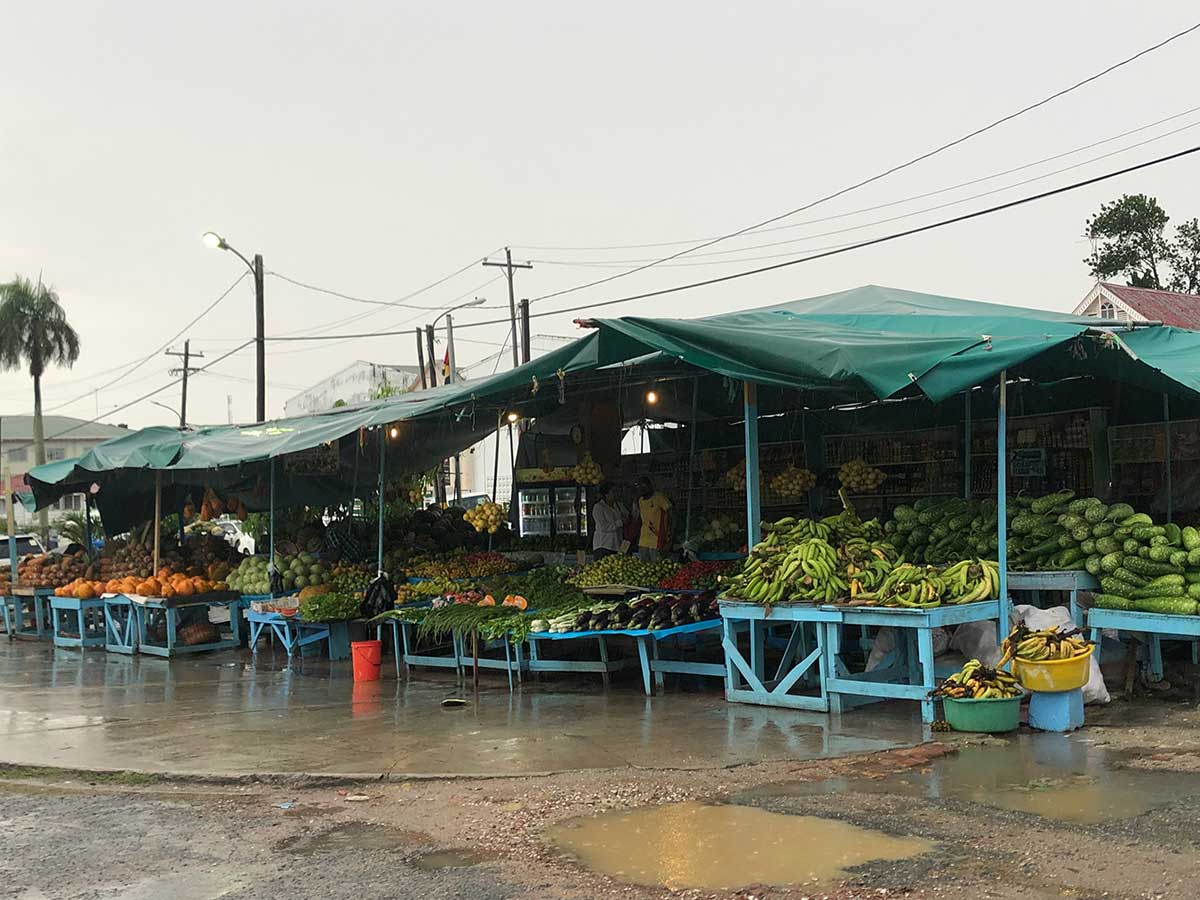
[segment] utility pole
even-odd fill
[[[424,348],[422,336],[422,330],[419,326],[415,328],[417,349],[420,374],[420,381],[422,389],[426,389],[429,387],[428,382],[424,356]]]
[[[190,367],[190,361],[193,356],[197,358],[204,358],[204,352],[190,353],[190,340],[185,340],[182,352],[167,350],[164,355],[182,359],[182,367],[170,369],[168,375],[182,375],[182,390],[180,410],[180,428],[185,428],[187,421],[187,403],[188,381],[190,373],[201,371]]]
[[[456,381],[456,359],[452,315],[448,313],[445,315],[446,323],[448,369],[445,382],[450,385]],[[456,503],[462,503],[461,454],[456,453],[454,457],[454,486]]]
[[[233,424],[233,394],[227,394],[227,423],[231,425]]]
[[[253,268],[256,303],[256,395],[256,421],[262,424],[266,419],[265,342],[264,277],[263,256],[255,253]]]
[[[514,269],[533,269],[532,263],[523,263],[513,264],[511,250],[505,247],[505,262],[495,262],[485,259],[482,264],[486,266],[504,268],[507,279],[510,310],[510,318],[512,333],[512,351],[514,368],[520,364],[519,357],[516,305],[514,289]]]
[[[530,362],[531,356],[530,317],[529,310],[530,306],[528,298],[523,298],[520,302],[521,358],[522,363],[526,363]]]
[[[434,345],[434,330],[432,325],[425,325],[425,335],[427,348],[429,369],[429,387],[437,387],[436,363]]]

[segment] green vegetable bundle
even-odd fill
[[[362,599],[361,595],[336,591],[307,597],[300,602],[298,613],[301,619],[308,622],[325,622],[350,620],[359,616]]]

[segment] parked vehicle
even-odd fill
[[[45,548],[36,534],[15,534],[16,546],[16,554],[18,559],[26,555],[45,553]],[[9,539],[5,535],[0,541],[0,569],[9,570],[11,566],[9,551]]]

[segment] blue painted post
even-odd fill
[[[92,533],[90,516],[91,512],[91,497],[90,491],[85,493],[85,499],[84,518],[86,549],[89,560],[93,557],[94,550],[92,542]]]
[[[378,532],[377,575],[383,575],[384,513],[385,491],[385,460],[387,427],[381,426],[379,430],[379,449],[380,463],[378,483]]]
[[[964,498],[970,500],[972,472],[971,470],[972,450],[971,392],[971,391],[969,388],[965,393],[964,426]]]
[[[689,425],[690,439],[690,450],[689,454],[685,527],[685,545],[690,541],[690,526],[693,502],[692,498],[694,479],[694,463],[696,451],[696,430],[698,399],[698,377],[694,377],[693,382],[691,417]]]
[[[1006,446],[1007,404],[1006,392],[1007,370],[1002,370],[999,377],[999,404],[997,424],[997,511],[1000,612],[1000,618],[998,622],[998,640],[1002,641],[1007,634],[1009,626],[1009,605],[1007,565],[1006,464],[1007,451]]]
[[[269,462],[269,552],[270,556],[269,561],[269,566],[274,568],[275,552],[275,472],[276,462],[273,456]]]
[[[1163,418],[1165,434],[1164,446],[1165,450],[1165,478],[1166,500],[1166,512],[1167,522],[1171,521],[1173,515],[1172,460],[1172,447],[1170,423],[1169,394],[1163,393],[1162,398]]]
[[[761,540],[761,515],[759,473],[759,453],[757,385],[746,380],[744,387],[745,446],[748,546],[752,547]]]

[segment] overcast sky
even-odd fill
[[[957,3],[575,3],[385,2],[27,3],[0,0],[5,49],[0,59],[0,277],[41,275],[56,288],[83,341],[80,362],[45,376],[46,410],[89,418],[167,383],[170,360],[157,354],[139,369],[103,373],[153,352],[224,291],[243,268],[233,255],[204,248],[200,234],[214,228],[247,255],[262,252],[268,270],[363,298],[393,301],[507,244],[535,267],[518,275],[518,296],[536,297],[602,277],[687,245],[609,250],[577,249],[700,239],[723,234],[802,205],[1039,99],[1199,20],[1194,2],[1016,2],[1002,7]],[[596,301],[762,265],[755,257],[808,252],[960,213],[1200,143],[1200,126],[1066,172],[936,211],[881,222],[1054,171],[1200,121],[1200,111],[1044,165],[924,199],[813,222],[937,190],[1100,141],[1194,107],[1199,31],[1058,101],[920,165],[778,224],[811,223],[727,241],[687,260],[533,305],[535,311]],[[604,314],[687,317],[799,298],[868,283],[1067,311],[1089,290],[1083,222],[1102,202],[1129,191],[1155,194],[1176,221],[1200,215],[1200,160],[1190,158],[980,221],[736,282],[608,308]],[[271,276],[267,280],[267,335],[409,329],[437,313],[365,305],[313,293]],[[268,414],[279,415],[286,398],[356,359],[412,364],[416,339],[405,337],[267,345]],[[192,380],[189,420],[223,423],[229,394],[237,421],[253,418],[253,349],[247,348]],[[209,361],[253,335],[253,292],[248,278],[187,333]],[[507,308],[498,270],[475,267],[410,301],[431,307],[478,295]],[[460,362],[495,354],[507,326],[458,329]],[[32,402],[27,374],[0,374],[0,414],[29,412]],[[171,414],[145,401],[110,418],[139,426],[170,421]],[[573,335],[576,312],[535,320],[537,334]],[[457,313],[458,325],[495,318],[497,309]],[[154,398],[177,407],[177,386]]]

